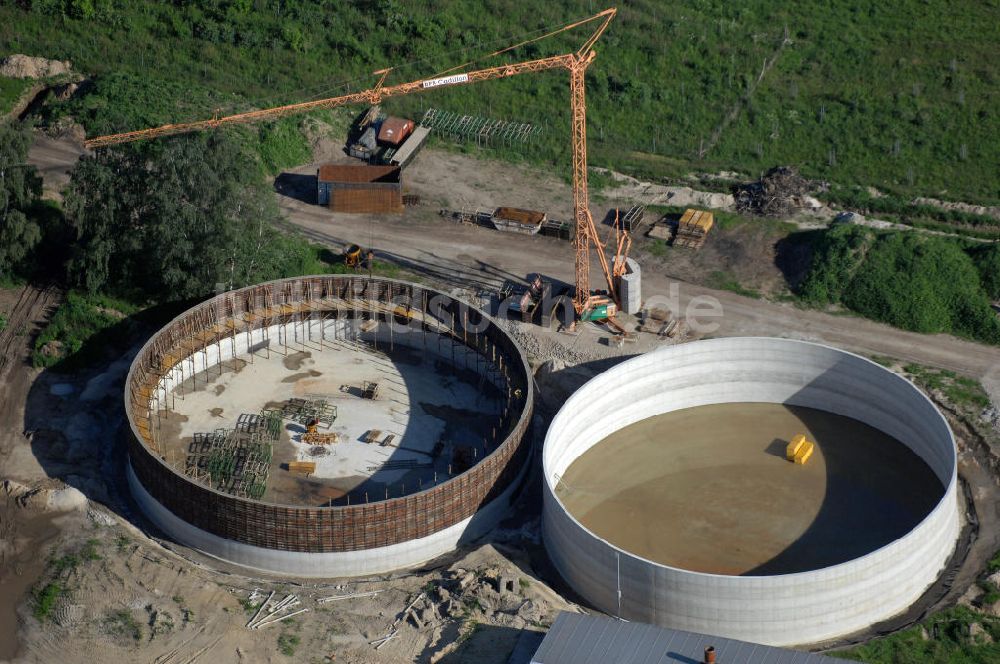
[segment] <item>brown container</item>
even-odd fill
[[[396,183],[400,182],[400,170],[398,166],[385,165],[375,166],[352,164],[348,165],[326,164],[319,168],[318,177],[321,182],[340,183],[376,183],[381,182]]]
[[[389,146],[398,147],[410,134],[413,130],[415,126],[413,120],[395,117],[388,117],[382,123],[377,137],[379,142]]]
[[[497,218],[514,221],[524,224],[537,225],[542,223],[546,218],[545,212],[509,207],[498,207],[493,215]]]
[[[401,191],[398,186],[385,188],[358,185],[354,186],[331,189],[329,208],[335,212],[352,213],[360,213],[401,212],[403,208]]]
[[[330,209],[337,212],[358,213],[399,212],[403,210],[401,172],[399,166],[331,165],[324,165],[319,170],[318,176],[321,186],[328,187]]]

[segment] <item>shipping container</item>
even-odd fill
[[[535,225],[539,225],[545,221],[546,217],[545,212],[508,207],[498,207],[493,214],[495,218],[512,221],[523,224]]]
[[[401,168],[405,168],[417,155],[429,136],[430,128],[424,127],[417,127],[396,152],[390,157],[390,163],[397,165]]]
[[[327,165],[323,165],[318,172],[318,200],[320,204],[328,205],[332,211],[354,213],[396,212],[403,211],[401,173],[399,166]]]

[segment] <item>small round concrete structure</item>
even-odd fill
[[[272,573],[310,577],[338,577],[374,574],[417,565],[453,550],[457,544],[482,534],[503,516],[526,471],[529,444],[524,438],[532,414],[533,388],[528,364],[521,350],[494,321],[479,310],[439,292],[406,282],[350,275],[329,275],[279,280],[219,295],[183,313],[152,337],[135,357],[127,377],[124,399],[130,429],[128,479],[133,496],[148,517],[175,540],[229,562]],[[171,405],[183,397],[233,389],[232,376],[253,363],[283,362],[288,370],[299,370],[298,360],[313,353],[340,355],[355,367],[366,361],[387,366],[394,351],[413,366],[431,365],[441,380],[461,390],[481,390],[489,407],[482,428],[487,433],[473,443],[479,454],[463,456],[464,473],[449,466],[418,487],[414,483],[386,496],[332,492],[328,501],[304,490],[305,500],[268,501],[269,496],[295,496],[248,484],[234,485],[231,468],[211,474],[191,463],[192,454],[176,444],[177,430],[160,425],[173,411]],[[335,446],[371,447],[365,458],[399,456],[403,439],[418,440],[423,447],[436,444],[426,436],[427,415],[410,411],[427,407],[446,420],[454,409],[402,400],[403,394],[379,395],[399,422],[395,441],[357,441],[357,429]],[[286,420],[280,433],[264,434],[267,422],[263,411],[241,415],[233,431],[247,435],[236,443],[241,454],[270,434],[299,459],[310,446],[297,440],[307,429]],[[340,410],[371,408],[361,388],[351,386],[339,396]],[[458,441],[443,440],[436,450],[409,452],[436,459],[442,449],[459,448]],[[295,374],[280,382],[318,384],[315,371]],[[262,455],[253,470],[278,465],[277,453]],[[380,350],[367,361],[357,355],[363,348]],[[358,425],[343,411],[340,419]],[[231,435],[220,449],[239,436]]]
[[[955,441],[947,422],[930,400],[909,382],[867,359],[823,345],[775,338],[725,338],[688,343],[633,358],[592,379],[568,399],[549,427],[543,453],[544,486],[543,535],[549,556],[564,579],[596,608],[626,619],[771,645],[797,645],[820,642],[855,632],[904,611],[934,582],[953,552],[961,526]],[[822,569],[767,576],[732,576],[696,572],[653,562],[622,549],[589,531],[567,510],[555,491],[560,479],[574,461],[613,432],[650,417],[692,407],[728,403],[774,403],[808,407],[855,419],[895,438],[919,456],[939,479],[944,493],[928,515],[907,534],[866,555]]]

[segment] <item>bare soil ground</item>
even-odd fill
[[[288,218],[308,238],[338,250],[353,243],[373,248],[379,258],[395,262],[419,277],[457,289],[494,288],[505,280],[522,281],[533,272],[567,283],[574,281],[573,252],[569,243],[549,237],[527,236],[454,223],[437,215],[438,209],[464,197],[484,205],[534,206],[567,218],[572,195],[568,184],[543,171],[429,149],[422,152],[407,171],[406,188],[421,197],[421,204],[398,215],[355,215],[335,213],[311,203],[307,174],[315,174],[315,165],[294,170],[302,175],[302,194],[277,185],[279,204]],[[827,343],[858,353],[889,356],[956,371],[981,380],[995,403],[1000,403],[1000,349],[946,335],[926,335],[900,330],[870,320],[800,308],[790,302],[759,300],[709,286],[715,272],[729,272],[743,287],[781,294],[782,267],[793,272],[804,257],[780,243],[773,222],[749,223],[714,235],[696,256],[681,248],[656,252],[648,238],[640,238],[634,251],[642,268],[643,297],[648,301],[653,295],[669,297],[672,289],[677,289],[677,310],[682,316],[694,298],[712,297],[721,304],[724,313],[713,336],[776,335]],[[593,260],[590,283],[596,287],[604,281]],[[607,199],[608,206],[631,204],[634,200],[619,200]],[[474,184],[465,189],[467,177]]]
[[[40,467],[25,445],[24,409],[26,395],[39,372],[31,367],[30,360],[32,343],[39,330],[58,303],[61,293],[54,287],[40,288],[33,286],[24,286],[13,289],[0,289],[0,312],[7,317],[7,324],[0,334],[0,429],[0,466],[3,470],[3,477],[17,479],[35,479],[42,473]]]
[[[199,662],[386,662],[506,662],[519,639],[546,624],[571,595],[548,565],[538,539],[538,482],[531,481],[509,524],[491,534],[489,546],[463,550],[424,569],[385,577],[304,585],[291,580],[258,578],[160,538],[131,505],[122,483],[123,456],[119,436],[122,380],[134,349],[112,364],[67,377],[26,368],[30,334],[4,336],[0,391],[0,474],[21,480],[36,493],[10,507],[30,520],[51,519],[42,499],[68,484],[89,500],[59,525],[59,534],[23,537],[7,556],[36,551],[38,582],[19,584],[39,591],[53,581],[64,587],[43,621],[32,616],[37,601],[22,595],[17,610],[20,645],[16,661]],[[337,215],[298,198],[278,180],[279,202],[292,222],[308,236],[333,248],[356,242],[399,264],[421,279],[464,295],[539,271],[567,282],[573,278],[572,252],[567,242],[457,225],[439,218],[436,209],[450,203],[521,205],[567,214],[569,185],[546,173],[427,149],[416,161],[409,186],[423,204],[396,218]],[[676,306],[680,313],[698,296],[716,297],[725,312],[714,335],[764,334],[817,340],[859,352],[950,369],[982,380],[1000,405],[1000,351],[951,337],[913,334],[864,320],[799,309],[789,304],[752,299],[694,283],[697,264],[645,261],[643,279],[647,299],[679,285]],[[960,444],[962,467],[979,520],[954,567],[914,610],[887,627],[898,627],[963,597],[1000,543],[999,443],[965,411],[951,415]],[[514,334],[541,367],[540,385],[546,394],[535,435],[541,435],[562,394],[623,356],[659,345],[655,338],[642,338],[634,348],[610,348],[606,331],[588,326],[576,337],[509,322]],[[298,595],[309,612],[255,632],[244,627],[250,616],[244,604],[254,590]],[[781,276],[769,263],[766,232],[763,238],[731,236],[748,257],[733,256],[727,269],[745,286],[761,287]],[[79,150],[40,146],[31,157],[45,170],[49,192],[59,188],[50,177],[68,169]],[[16,304],[22,295],[7,295],[22,321],[41,320],[57,293],[30,296],[32,303]],[[319,598],[381,589],[376,596],[319,604]],[[376,651],[372,641],[388,634],[395,622],[399,634]],[[703,252],[709,275],[724,258]],[[31,442],[20,433],[26,428],[37,431]],[[19,601],[5,593],[2,602]]]
[[[536,630],[553,619],[556,611],[573,607],[490,544],[467,552],[430,571],[341,582],[315,583],[248,578],[239,574],[224,574],[173,553],[102,511],[94,512],[75,538],[64,537],[56,550],[78,556],[74,567],[58,572],[50,565],[45,577],[58,579],[68,592],[56,601],[49,616],[41,621],[27,615],[28,606],[22,607],[24,661],[41,662],[146,661],[162,664],[186,662],[283,662],[292,656],[302,662],[370,663],[437,662],[504,662],[525,630]],[[277,599],[295,595],[307,611],[284,621],[255,630],[245,627],[261,603],[273,591]],[[370,642],[395,632],[396,636],[377,650]],[[472,661],[464,655],[472,649],[484,655]],[[326,598],[347,596],[341,600],[320,602]],[[361,593],[377,593],[351,599]]]

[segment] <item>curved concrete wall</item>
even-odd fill
[[[947,422],[926,396],[904,379],[859,356],[817,344],[773,338],[729,338],[693,342],[636,357],[592,379],[567,400],[548,430],[543,455],[544,479],[543,537],[551,559],[566,581],[598,609],[623,618],[772,645],[813,643],[845,635],[902,612],[936,579],[954,549],[960,528],[955,442]],[[708,404],[735,402],[769,402],[811,407],[857,419],[898,439],[922,458],[939,477],[946,491],[929,515],[904,537],[860,558],[816,571],[774,576],[726,576],[694,572],[658,564],[622,550],[586,529],[566,510],[554,493],[555,484],[572,462],[611,433],[640,420],[671,411]]]
[[[452,550],[456,544],[480,534],[501,518],[525,470],[530,445],[524,437],[532,414],[533,386],[527,361],[519,347],[484,313],[437,291],[394,280],[337,275],[279,280],[220,295],[185,312],[153,336],[135,357],[126,380],[125,407],[132,435],[128,439],[130,488],[145,513],[171,537],[213,556],[258,569],[300,576],[350,576],[377,573],[419,564]],[[223,493],[184,474],[168,463],[158,444],[153,418],[171,388],[229,358],[278,344],[296,349],[307,342],[322,347],[323,338],[415,346],[465,370],[474,369],[501,394],[501,410],[491,451],[468,471],[422,491],[371,503],[329,506],[277,505]],[[391,320],[398,331],[384,336]],[[381,321],[374,331],[366,320]]]

